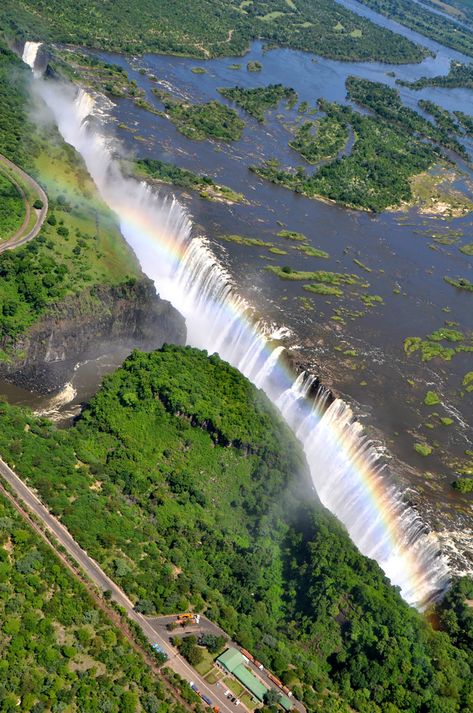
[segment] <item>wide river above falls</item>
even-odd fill
[[[246,125],[241,140],[230,145],[211,141],[195,142],[183,136],[169,121],[139,108],[127,99],[114,99],[107,122],[111,133],[119,138],[126,154],[165,160],[212,178],[244,194],[249,203],[232,205],[210,202],[180,190],[175,192],[190,212],[197,232],[207,236],[215,253],[231,274],[239,291],[265,320],[290,329],[289,343],[302,361],[328,385],[354,405],[358,417],[376,440],[382,441],[403,466],[399,466],[400,478],[432,525],[448,523],[456,529],[467,526],[472,507],[449,488],[454,471],[446,466],[448,460],[472,449],[473,393],[461,395],[462,376],[473,369],[472,354],[457,354],[451,362],[433,361],[422,364],[417,353],[407,357],[402,347],[405,337],[423,337],[451,322],[467,336],[473,331],[473,294],[456,290],[444,281],[444,276],[473,278],[473,258],[458,251],[460,246],[473,241],[473,215],[449,220],[421,215],[415,210],[374,215],[306,198],[258,179],[248,167],[274,157],[287,166],[301,165],[304,160],[287,146],[291,136],[288,127],[298,121],[297,108],[287,109],[282,103],[261,125],[242,112]],[[254,42],[247,56],[203,61],[177,57],[149,55],[128,60],[118,55],[96,53],[101,58],[123,66],[157,109],[163,108],[150,90],[156,86],[195,103],[222,99],[217,88],[239,85],[250,88],[278,82],[296,89],[299,99],[315,106],[318,97],[341,103],[346,101],[345,79],[351,75],[395,86],[396,79],[410,80],[447,73],[451,59],[469,60],[350,1],[344,5],[420,43],[436,54],[416,65],[339,62],[288,49],[264,50],[262,42]],[[345,288],[343,299],[308,294],[299,282],[282,281],[265,268],[269,265],[286,265],[298,270],[322,270],[357,274],[370,288]],[[473,113],[473,90],[428,88],[417,92],[400,87],[404,103],[416,110],[419,99],[430,99],[445,108]],[[276,233],[283,228],[305,234],[311,245],[330,254],[326,260],[306,256]],[[263,246],[245,246],[220,239],[229,233],[270,242],[286,254],[276,255]],[[78,399],[88,394],[92,372],[77,371]],[[433,454],[426,459],[414,451],[414,443],[424,440],[434,445]],[[443,403],[433,409],[422,404],[428,389],[437,391]],[[369,307],[361,300],[361,294],[378,295],[384,300]],[[263,71],[252,73],[246,70],[247,61],[260,61]],[[453,425],[441,426],[440,417],[453,418]],[[194,67],[202,67],[206,73],[192,73]],[[471,179],[470,167],[461,166]],[[151,81],[148,75],[155,75],[159,83]]]

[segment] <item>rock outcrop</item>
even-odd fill
[[[43,394],[57,390],[70,380],[77,363],[107,355],[120,354],[119,361],[124,353],[133,349],[152,350],[168,343],[185,344],[186,331],[184,319],[171,304],[157,296],[153,283],[147,278],[143,277],[118,286],[96,286],[74,297],[69,297],[48,309],[47,313],[17,341],[10,361],[0,363],[0,378],[20,386]]]

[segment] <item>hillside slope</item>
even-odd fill
[[[391,587],[376,563],[360,555],[342,526],[317,502],[299,446],[263,394],[227,363],[193,349],[167,346],[151,354],[133,353],[105,383],[72,429],[64,431],[5,404],[1,406],[0,451],[36,489],[82,545],[128,593],[141,611],[171,613],[191,607],[204,611],[292,687],[311,710],[338,711],[354,710],[381,713],[472,710],[472,650],[468,632],[471,622],[461,596],[453,597],[437,615],[452,634],[435,632],[422,616],[404,603],[396,589]],[[461,584],[466,594],[471,584]]]

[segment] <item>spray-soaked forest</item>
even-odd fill
[[[262,393],[225,362],[190,348],[167,347],[150,355],[135,352],[113,376],[109,376],[74,428],[63,431],[18,409],[2,404],[0,450],[35,488],[81,544],[132,597],[140,611],[169,613],[194,607],[221,624],[225,631],[276,673],[312,711],[464,711],[472,707],[472,611],[464,601],[473,596],[472,582],[458,582],[430,616],[440,631],[435,631],[422,615],[404,603],[396,589],[390,586],[377,564],[359,555],[343,527],[316,500],[299,446]]]
[[[203,613],[221,626],[227,636],[250,651],[288,686],[307,711],[334,713],[461,713],[473,710],[473,581],[456,578],[443,598],[427,604],[422,613],[407,604],[376,563],[361,554],[342,525],[317,499],[301,446],[264,394],[225,361],[195,349],[167,345],[149,354],[136,351],[103,384],[75,421],[60,428],[29,410],[0,401],[0,456],[22,476],[89,554],[128,595],[139,612],[149,616],[190,610]],[[341,59],[414,62],[425,56],[422,48],[359,17],[330,0],[261,2],[123,3],[5,2],[0,10],[4,36],[0,50],[0,152],[42,180],[49,196],[49,213],[40,235],[24,247],[0,254],[0,361],[8,363],[22,353],[24,336],[45,316],[57,318],[64,303],[80,302],[84,314],[95,315],[105,288],[121,306],[130,299],[142,274],[120,234],[115,217],[100,200],[81,160],[52,127],[38,132],[31,123],[26,71],[6,42],[37,35],[45,40],[127,52],[161,51],[203,57],[243,52],[253,37]],[[176,677],[155,673],[85,590],[0,493],[0,711],[123,713],[176,713],[202,710],[202,700]],[[315,177],[282,173],[273,162],[257,169],[260,175],[302,193],[318,195],[379,212],[395,200],[409,198],[409,176],[430,166],[438,152],[425,139],[460,152],[460,146],[445,124],[433,125],[401,106],[396,91],[354,78],[346,86],[353,102],[372,111],[371,117],[333,103],[322,104],[326,117],[301,124],[290,146],[311,162],[335,157],[347,142],[350,128],[358,137],[349,160],[335,160]],[[215,116],[216,101],[197,113],[174,101],[167,107],[181,133],[215,137],[216,125],[225,121],[225,140],[238,138],[245,124],[231,108]],[[295,94],[279,84],[255,91],[237,87],[222,93],[263,124],[266,109]],[[134,168],[152,178],[199,190],[223,191],[214,181],[161,161],[141,160]],[[363,185],[357,180],[374,152],[382,159]],[[407,129],[417,136],[408,149],[397,134]],[[259,707],[267,713],[280,710],[276,698]],[[313,141],[319,130],[323,145]]]

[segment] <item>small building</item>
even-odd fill
[[[229,648],[217,659],[217,662],[230,673],[256,698],[262,702],[268,689],[253,673],[246,668],[247,659],[237,649]]]

